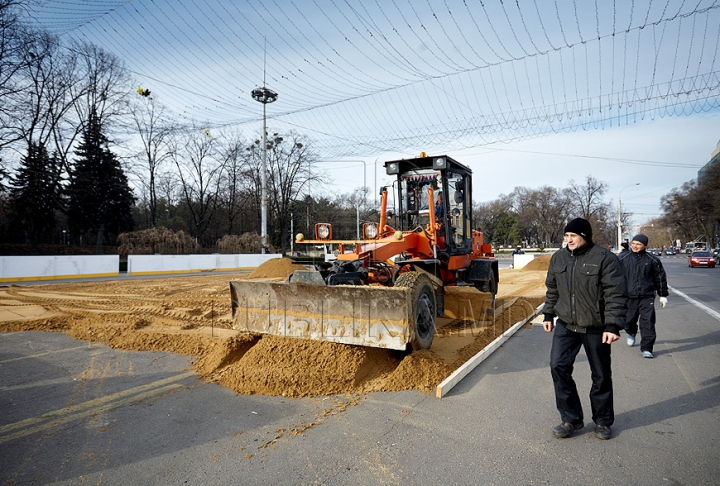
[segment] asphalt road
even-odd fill
[[[551,335],[535,325],[520,330],[442,399],[416,392],[376,393],[361,396],[356,404],[347,396],[295,400],[281,397],[237,396],[229,390],[197,379],[188,365],[189,357],[155,352],[126,352],[68,338],[63,334],[26,332],[0,334],[0,484],[109,484],[168,485],[183,484],[472,485],[550,484],[555,485],[716,485],[720,476],[720,333],[720,269],[689,269],[685,257],[663,257],[672,289],[667,308],[658,308],[658,339],[655,359],[642,359],[638,347],[628,348],[623,339],[612,345],[616,408],[615,437],[609,441],[596,440],[591,423],[570,439],[553,439],[550,429],[559,422],[548,366]],[[590,377],[585,356],[580,352],[575,375],[588,418]]]

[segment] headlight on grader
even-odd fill
[[[315,233],[316,239],[321,240],[332,240],[332,226],[327,223],[317,223],[315,226]]]
[[[392,162],[390,163],[386,163],[386,172],[389,176],[390,175],[398,174],[400,171],[399,163],[397,162]]]
[[[375,223],[364,223],[363,226],[363,239],[373,239],[377,238],[378,231],[377,230],[377,224]]]

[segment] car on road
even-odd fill
[[[660,256],[661,254],[660,250],[656,248],[652,248],[645,250],[650,254],[656,256]]]
[[[664,254],[668,256],[672,256],[676,255],[676,252],[674,248],[668,248],[664,250]]]
[[[716,264],[715,260],[712,255],[709,251],[696,251],[692,252],[689,258],[689,267],[710,267],[714,268]]]

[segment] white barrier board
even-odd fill
[[[69,278],[83,278],[115,276],[119,275],[119,255],[61,255],[53,256],[48,256],[0,256],[0,282],[35,280],[51,280]]]
[[[536,254],[531,254],[513,255],[513,268],[518,269],[522,268],[535,258]]]
[[[206,255],[128,255],[128,275],[145,275],[175,273],[188,273],[206,271],[219,271],[252,270],[268,260],[282,257],[282,254],[216,254]]]

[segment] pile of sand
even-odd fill
[[[502,271],[494,318],[485,305],[489,297],[467,288],[448,289],[446,304],[454,305],[456,316],[448,311],[449,319],[438,319],[438,330],[431,349],[407,354],[390,350],[278,337],[253,335],[233,330],[230,304],[229,281],[242,278],[281,278],[301,267],[284,258],[266,262],[250,274],[217,275],[103,282],[0,287],[0,331],[45,331],[64,332],[76,339],[103,343],[117,349],[166,351],[192,356],[192,364],[202,376],[242,394],[280,395],[297,397],[380,391],[419,390],[433,393],[436,386],[469,358],[481,350],[512,325],[530,315],[544,299],[544,272]],[[476,316],[474,321],[464,320],[467,315]]]
[[[287,258],[275,258],[266,261],[259,266],[245,278],[252,279],[284,279],[296,270],[308,270],[305,266],[295,263],[294,261]]]
[[[552,255],[542,255],[536,257],[527,264],[520,270],[539,271],[543,271],[547,272],[550,260]]]

